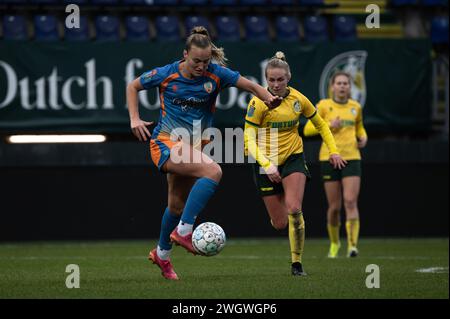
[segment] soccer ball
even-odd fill
[[[192,235],[192,243],[195,250],[202,255],[207,256],[213,256],[219,253],[224,247],[226,242],[226,238],[224,230],[218,225],[214,223],[210,222],[205,222],[196,227]]]

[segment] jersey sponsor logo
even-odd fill
[[[255,106],[253,105],[251,105],[248,110],[247,115],[248,117],[252,117],[254,114],[255,110]]]
[[[213,88],[213,84],[211,82],[207,82],[204,84],[204,88],[207,93],[211,93]]]
[[[208,99],[198,99],[194,97],[190,97],[186,99],[184,98],[176,98],[172,101],[174,105],[180,106],[183,111],[186,112],[191,108],[198,108],[207,107],[208,105]]]
[[[283,128],[290,128],[294,126],[298,123],[298,120],[290,120],[292,121],[276,122],[267,122],[267,125],[272,128],[282,129]]]
[[[358,101],[363,108],[366,101],[367,91],[365,77],[365,66],[368,54],[367,51],[359,50],[351,51],[345,52],[336,56],[329,61],[322,72],[319,83],[319,94],[321,99],[331,98],[332,94],[330,80],[334,73],[338,71],[343,71],[350,74],[352,78],[351,85],[351,98]]]
[[[294,111],[298,113],[300,112],[300,102],[297,100],[296,100],[293,107],[294,107]]]

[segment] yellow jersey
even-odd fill
[[[291,154],[303,153],[303,142],[298,132],[299,120],[301,114],[307,118],[315,117],[317,113],[313,104],[302,94],[292,87],[288,87],[289,92],[278,107],[270,109],[258,97],[253,97],[248,106],[247,113],[245,119],[246,123],[245,142],[245,154],[248,155],[249,151],[249,135],[250,127],[254,128],[258,128],[252,141],[256,140],[257,147],[257,151],[263,153],[258,155],[250,149],[250,154],[253,155],[261,166],[266,167],[272,163],[275,165],[282,165]],[[337,151],[333,140],[331,148]],[[330,133],[331,141],[332,137]]]
[[[332,130],[336,145],[342,158],[346,160],[360,160],[361,158],[360,152],[357,143],[358,143],[357,138],[368,137],[363,124],[362,107],[357,101],[350,99],[345,103],[339,103],[331,99],[322,99],[317,105],[317,110],[320,115],[329,126],[331,121],[339,117],[342,123],[340,128]],[[329,160],[329,152],[327,147],[322,143],[319,154],[319,161],[325,161]],[[318,133],[310,121],[305,124],[304,135],[307,136],[313,135]]]

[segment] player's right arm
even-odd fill
[[[147,122],[140,119],[138,105],[138,92],[144,89],[141,82],[139,77],[128,84],[126,92],[128,109],[130,118],[130,123],[131,129],[134,135],[141,141],[147,141],[147,136],[150,137],[151,135],[149,131],[146,126],[150,125],[154,122]]]

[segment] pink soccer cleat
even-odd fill
[[[148,258],[162,270],[162,276],[167,279],[172,280],[179,280],[179,279],[176,273],[174,272],[173,267],[170,261],[170,259],[166,260],[163,260],[158,257],[156,248],[149,253],[149,257]]]
[[[178,235],[177,229],[176,227],[170,235],[170,238],[172,242],[185,248],[186,250],[194,255],[198,255],[199,254],[194,248],[192,244],[192,233],[189,234],[185,236]]]

